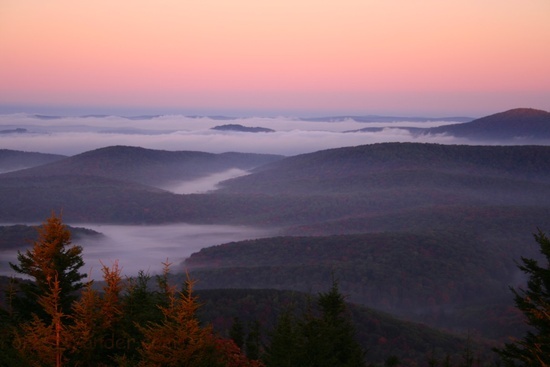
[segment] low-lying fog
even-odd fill
[[[360,122],[350,119],[329,122],[317,121],[306,121],[289,117],[263,118],[238,118],[226,120],[205,117],[197,118],[182,116],[163,116],[135,119],[113,116],[67,117],[48,119],[26,114],[0,115],[0,130],[9,132],[0,134],[0,146],[5,149],[72,155],[103,147],[117,145],[140,146],[146,148],[176,151],[187,150],[220,153],[232,151],[238,152],[279,154],[287,156],[312,152],[325,149],[384,142],[426,142],[455,144],[467,142],[448,136],[415,136],[408,131],[398,127],[421,127],[426,128],[452,123],[447,121],[430,121],[422,122],[401,120],[393,122]],[[275,130],[269,133],[253,133],[212,130],[212,126],[238,124],[248,127],[263,127]],[[382,127],[384,130],[373,132],[350,132],[367,127]],[[26,129],[25,133],[14,133],[15,129]]]
[[[70,223],[71,226],[89,228],[105,235],[100,238],[90,237],[80,240],[74,240],[73,244],[82,246],[85,265],[80,271],[87,273],[94,279],[101,279],[102,274],[101,269],[103,264],[110,266],[117,260],[122,270],[122,274],[126,276],[135,276],[140,269],[153,274],[159,273],[167,259],[172,263],[172,273],[184,271],[181,262],[187,257],[203,248],[230,242],[265,237],[272,235],[274,231],[263,229],[240,226],[216,225],[193,225],[189,224],[151,225],[136,226],[102,225],[81,223],[77,224]],[[15,275],[14,271],[8,266],[8,261],[17,263],[17,250],[0,252],[0,275]]]
[[[165,185],[159,188],[178,194],[195,194],[204,193],[218,189],[219,183],[226,180],[242,176],[249,174],[249,172],[241,169],[235,168],[216,173],[193,180],[189,181],[180,181]]]

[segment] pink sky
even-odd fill
[[[204,0],[196,1],[174,0],[97,0],[93,1],[51,0],[46,1],[4,0],[0,4],[0,106],[11,111],[24,106],[108,110],[231,112],[241,111],[316,115],[332,113],[345,114],[464,115],[479,116],[519,107],[528,107],[550,110],[550,0],[478,0],[343,0]]]

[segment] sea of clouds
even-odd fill
[[[0,115],[0,147],[6,149],[72,155],[107,146],[122,145],[175,151],[186,150],[216,153],[235,152],[280,154],[288,156],[333,148],[385,142],[428,142],[452,144],[465,142],[450,136],[432,135],[416,136],[401,127],[417,127],[426,128],[453,123],[440,121],[412,122],[405,119],[388,122],[358,122],[352,119],[345,119],[337,121],[307,121],[291,117],[252,117],[225,119],[206,117],[192,117],[177,115],[169,115],[134,118],[110,116],[50,117],[20,113]],[[262,127],[276,130],[269,133],[254,133],[212,130],[213,126],[237,124],[249,127]],[[375,132],[352,132],[367,127],[384,128]],[[26,133],[9,133],[15,129],[26,129]]]
[[[426,128],[452,123],[440,121],[420,122],[401,120],[390,122],[358,122],[352,119],[339,119],[335,121],[307,121],[291,117],[253,117],[229,119],[173,115],[132,118],[116,116],[53,117],[21,114],[0,115],[0,149],[61,154],[70,156],[103,147],[121,145],[176,151],[199,151],[215,153],[234,152],[281,154],[288,156],[326,149],[383,142],[428,142],[453,144],[462,142],[454,137],[429,135],[417,137],[401,127],[417,127]],[[69,224],[93,229],[105,235],[100,238],[88,238],[77,244],[84,246],[85,271],[93,278],[101,278],[101,264],[109,265],[118,260],[124,275],[136,275],[139,269],[155,274],[162,270],[162,261],[174,262],[176,272],[182,271],[181,261],[202,248],[229,242],[272,235],[275,230],[232,226],[192,225],[186,223],[152,226],[119,226],[104,224],[83,223]],[[233,169],[190,181],[174,183],[163,188],[179,194],[203,192],[215,189],[220,181],[248,173],[242,170]],[[213,126],[237,124],[249,127],[262,127],[276,130],[269,133],[254,133],[212,130]],[[8,261],[16,262],[17,251],[0,251],[0,275],[14,275],[8,265]],[[375,132],[352,132],[366,127],[383,129]],[[26,133],[15,133],[15,129],[26,129]]]

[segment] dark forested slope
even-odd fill
[[[516,332],[522,321],[517,317],[514,323],[502,323],[502,318],[512,307],[508,286],[518,281],[518,273],[509,252],[517,252],[518,244],[492,242],[460,232],[434,232],[421,235],[408,233],[378,233],[321,237],[278,237],[231,243],[204,249],[194,254],[185,261],[185,266],[195,278],[200,279],[198,286],[202,288],[265,288],[290,289],[308,292],[322,291],[332,276],[338,277],[341,289],[351,301],[424,322],[434,326],[447,327],[464,332],[468,331],[499,339]]]
[[[450,211],[457,207],[473,207],[480,211],[487,207],[532,208],[549,208],[550,202],[550,147],[538,146],[450,146],[430,144],[388,143],[328,150],[286,158],[242,155],[235,153],[220,155],[206,155],[207,159],[245,162],[249,166],[259,165],[252,174],[226,181],[223,188],[212,193],[197,195],[176,195],[147,186],[147,182],[186,176],[192,163],[177,171],[170,162],[181,153],[149,151],[138,148],[116,147],[90,152],[48,165],[0,175],[0,221],[40,220],[52,210],[64,209],[67,220],[106,222],[114,219],[118,222],[151,223],[186,221],[196,223],[223,223],[293,227],[377,217],[424,211],[429,208]],[[209,170],[214,166],[204,163]]]
[[[448,125],[428,129],[427,132],[433,134],[446,134],[458,137],[463,137],[481,141],[485,140],[490,141],[512,141],[521,142],[527,140],[533,141],[550,139],[550,112],[528,108],[518,108],[477,119],[471,122]]]
[[[112,179],[135,182],[146,185],[161,185],[167,182],[178,180],[190,180],[210,174],[234,168],[249,169],[283,158],[281,156],[261,154],[235,153],[228,153],[216,154],[192,151],[170,151],[146,149],[140,147],[118,146],[97,149],[73,156],[57,162],[27,170],[17,172],[7,175],[7,177],[38,177],[63,175],[94,176]]]
[[[64,159],[66,156],[54,154],[50,154],[34,152],[27,152],[4,149],[0,149],[0,173],[14,171],[23,169],[42,165]]]

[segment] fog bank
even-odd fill
[[[126,276],[135,276],[140,269],[154,275],[162,270],[162,263],[168,261],[173,264],[172,269],[174,273],[183,271],[181,263],[187,257],[203,248],[230,242],[271,236],[276,231],[240,226],[216,225],[193,225],[184,223],[165,225],[122,226],[118,225],[102,225],[82,223],[76,224],[71,223],[70,226],[90,228],[105,235],[100,238],[90,237],[80,240],[74,240],[73,244],[82,246],[85,264],[81,271],[87,273],[94,279],[101,279],[102,274],[101,269],[103,264],[110,266],[117,260],[122,270],[122,274]],[[15,274],[8,265],[8,261],[17,263],[17,250],[0,252],[0,275],[10,276]]]
[[[458,139],[442,136],[424,136],[418,137],[399,127],[420,127],[425,128],[444,125],[451,122],[433,121],[358,122],[352,119],[345,119],[334,121],[306,121],[289,117],[265,118],[235,118],[228,119],[203,117],[197,118],[182,116],[160,116],[132,119],[116,116],[64,117],[48,118],[25,114],[0,115],[0,131],[12,131],[16,129],[26,129],[23,133],[0,133],[0,146],[5,149],[72,155],[103,147],[118,145],[139,146],[150,149],[175,150],[188,150],[218,153],[233,151],[237,152],[293,155],[312,152],[325,149],[385,142],[411,142],[464,143]],[[276,130],[270,133],[254,133],[212,130],[213,127],[227,124],[238,124],[248,127],[263,127]],[[350,132],[367,127],[376,127],[384,129],[374,132]]]
[[[218,184],[223,181],[249,174],[249,172],[241,169],[234,168],[225,171],[212,174],[207,176],[201,177],[195,180],[170,183],[161,187],[163,189],[178,194],[193,194],[204,193],[218,189]]]

